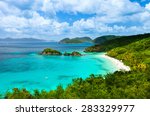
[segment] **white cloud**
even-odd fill
[[[36,9],[39,10],[56,13],[57,12],[59,11],[71,13],[77,13],[77,12],[89,14],[99,14],[114,15],[118,15],[122,14],[138,12],[141,8],[139,4],[137,3],[133,3],[128,0],[41,0],[36,0],[36,1],[33,6],[33,9],[36,10]]]
[[[38,13],[35,11],[30,11],[30,18],[27,18],[22,16],[8,15],[4,15],[4,14],[0,16],[0,29],[2,29],[8,33],[21,34],[24,36],[24,35],[28,35],[32,36],[36,35],[37,38],[39,35],[43,35],[43,39],[46,36],[57,35],[59,34],[63,34],[63,30],[64,32],[69,26],[69,24],[65,22],[60,23],[53,19],[47,19],[43,17]]]
[[[0,29],[7,33],[10,33],[17,36],[30,36],[46,38],[55,37],[77,35],[75,36],[81,35],[85,36],[85,34],[91,35],[96,34],[94,35],[105,34],[123,34],[135,32],[139,33],[142,32],[150,32],[149,24],[150,14],[150,3],[143,7],[138,4],[138,3],[127,0],[23,0],[19,1],[13,0],[6,0],[4,1],[0,1]],[[89,18],[84,18],[74,21],[72,25],[67,22],[59,22],[56,17],[58,12],[63,12],[68,13],[74,15],[78,13],[85,14],[94,14],[94,16]]]
[[[17,9],[19,8],[12,6],[14,5],[10,5],[2,1],[0,1],[0,9],[1,15],[3,14],[8,15],[12,14],[10,15],[19,15],[21,13],[20,9]]]
[[[146,4],[145,8],[150,11],[150,3],[149,3],[147,4]]]
[[[6,33],[7,32],[14,33],[22,33],[22,32],[15,28],[5,28]]]
[[[11,6],[12,5],[21,9],[28,8],[35,2],[37,1],[35,0],[2,0],[4,1],[10,5]]]
[[[98,18],[90,18],[92,19],[88,19],[86,20],[82,19],[79,21],[74,22],[72,28],[73,33],[82,33],[82,34],[86,32],[86,31],[90,31],[94,33],[100,33],[98,34],[107,33],[111,33],[117,31],[117,32],[121,30],[121,29],[125,29],[121,26],[116,26],[118,25],[113,26],[113,27],[103,23],[99,22]]]

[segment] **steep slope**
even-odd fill
[[[85,52],[96,52],[107,51],[117,47],[119,47],[127,45],[133,42],[135,42],[143,39],[146,38],[150,37],[150,33],[146,33],[148,34],[143,34],[128,36],[118,37],[115,39],[110,40],[106,41],[105,42],[101,44],[97,44],[94,46],[89,47],[85,49]]]

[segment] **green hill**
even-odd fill
[[[117,47],[119,47],[127,45],[133,42],[135,42],[143,39],[146,38],[150,37],[150,33],[148,33],[146,34],[133,35],[129,36],[121,36],[114,39],[108,40],[100,44],[97,44],[93,46],[89,47],[85,49],[85,52],[96,52],[107,51]]]
[[[121,37],[122,36],[109,35],[104,36],[98,37],[93,40],[93,42],[97,44],[101,44],[105,42],[106,41],[114,39]]]
[[[89,37],[78,37],[74,38],[71,38],[73,39],[67,38],[65,38],[59,41],[59,43],[79,43],[90,42],[90,44],[93,40]]]
[[[116,58],[121,60],[127,65],[131,67],[131,71],[127,72],[121,71],[116,71],[116,72],[112,74],[108,74],[104,76],[98,75],[90,75],[89,78],[85,79],[85,80],[81,78],[75,79],[73,80],[72,84],[68,85],[69,86],[65,89],[64,90],[62,86],[58,86],[56,90],[50,91],[49,92],[45,91],[41,91],[35,90],[33,94],[32,94],[28,91],[25,89],[20,90],[16,88],[12,92],[8,92],[5,96],[5,98],[12,98],[10,99],[18,98],[22,98],[20,99],[27,98],[37,98],[35,99],[43,98],[47,99],[52,98],[57,98],[57,99],[61,98],[78,99],[76,98],[89,99],[128,99],[126,98],[133,99],[150,99],[150,34],[143,34],[141,35],[128,36],[121,38],[119,38],[107,41],[102,44],[96,46],[103,46],[101,47],[101,51],[105,51],[108,55]],[[86,67],[89,68],[91,67]]]

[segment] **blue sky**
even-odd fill
[[[0,38],[10,37],[17,38],[31,37],[34,38],[50,40],[59,40],[66,37],[89,36],[93,38],[97,37],[97,36],[113,34],[118,35],[128,35],[142,33],[146,33],[150,32],[150,0],[0,0]]]

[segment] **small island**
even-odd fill
[[[47,48],[43,50],[41,54],[42,55],[62,55],[62,53],[56,50],[49,48]]]
[[[69,53],[65,52],[63,55],[60,51],[55,50],[51,48],[47,48],[45,49],[39,54],[44,55],[58,55],[71,56],[82,56],[82,54],[76,51],[71,52],[73,53]]]
[[[68,53],[66,52],[65,51],[64,56],[81,56],[83,55],[78,52],[74,51],[72,53]]]

